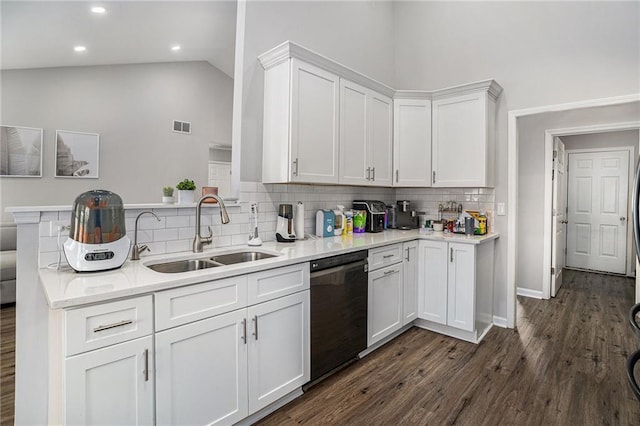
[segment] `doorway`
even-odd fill
[[[583,150],[568,150],[567,209],[567,235],[566,266],[570,268],[581,269],[620,274],[626,274],[627,254],[629,172],[630,166],[629,161],[632,156],[631,149],[610,150],[606,148]]]

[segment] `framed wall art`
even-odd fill
[[[42,177],[42,159],[43,137],[43,129],[36,128],[2,125],[0,128],[0,177]]]
[[[55,144],[56,148],[55,153],[55,177],[83,178],[99,178],[99,134],[85,133],[69,131],[57,130]]]

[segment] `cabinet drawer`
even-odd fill
[[[368,258],[369,268],[370,271],[376,270],[383,267],[397,263],[402,262],[403,259],[402,254],[402,244],[392,244],[394,245],[385,246],[369,250]]]
[[[255,273],[248,276],[248,304],[251,305],[270,300],[310,288],[310,269],[308,263],[304,263]]]
[[[126,341],[151,334],[153,330],[152,298],[151,295],[74,309],[65,311],[65,328],[66,356],[69,356]]]
[[[159,331],[246,307],[247,303],[247,275],[218,280],[155,293],[155,307],[156,331]]]

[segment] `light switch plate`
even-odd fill
[[[497,210],[496,213],[498,216],[502,216],[506,215],[506,212],[505,203],[501,202],[503,203],[497,203],[496,208],[497,206]]]

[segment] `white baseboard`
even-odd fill
[[[542,291],[540,291],[528,289],[518,287],[517,290],[517,295],[526,297],[539,299],[543,299],[543,295]]]
[[[493,316],[493,324],[496,326],[503,328],[508,328],[507,325],[507,319],[503,317]]]

